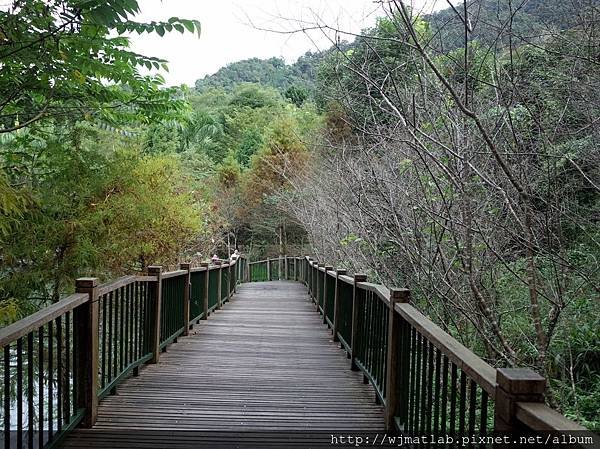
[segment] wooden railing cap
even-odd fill
[[[96,287],[99,283],[99,282],[98,278],[90,277],[82,277],[76,279],[76,289],[82,289],[80,288],[86,289]]]
[[[180,269],[183,270],[190,270],[192,265],[190,262],[183,262],[181,263],[180,264]]]
[[[543,394],[546,386],[546,379],[539,374],[527,368],[499,368],[496,372],[497,374],[496,379],[498,386],[508,393],[514,395],[520,395],[525,394],[529,395],[534,394]]]
[[[161,273],[163,268],[162,266],[158,265],[147,266],[147,270],[149,274],[154,274]]]
[[[361,273],[356,273],[355,272],[354,277],[355,282],[365,282],[367,279],[367,274]]]
[[[390,288],[390,301],[393,303],[409,303],[410,301],[410,290],[406,288]]]

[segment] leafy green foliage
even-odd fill
[[[176,156],[163,154],[143,156],[135,148],[139,146],[137,138],[122,137],[82,122],[72,127],[36,126],[20,132],[2,144],[1,149],[12,154],[12,165],[8,173],[10,182],[20,185],[18,192],[31,198],[30,202],[0,239],[2,254],[2,276],[0,280],[0,321],[6,322],[29,313],[48,301],[56,301],[63,292],[71,290],[75,277],[87,274],[107,277],[142,269],[150,263],[169,263],[203,231],[201,217],[206,212],[204,203],[187,188],[186,177]]]
[[[146,122],[179,113],[185,108],[185,102],[177,98],[177,89],[162,89],[163,80],[160,76],[142,75],[140,69],[166,69],[166,61],[134,53],[128,49],[129,40],[121,34],[128,32],[165,34],[169,30],[199,32],[200,24],[196,21],[174,18],[166,22],[139,23],[130,18],[140,11],[137,0],[51,0],[29,0],[25,2],[15,1],[5,10],[0,11],[0,21],[3,25],[0,34],[1,51],[0,96],[5,100],[0,111],[0,133],[21,128],[45,117],[55,118],[94,116],[115,125],[125,122]]]
[[[498,29],[510,26],[516,36],[527,36],[527,39],[536,40],[550,29],[564,30],[573,26],[582,10],[593,2],[586,0],[578,0],[566,2],[559,0],[534,0],[518,3],[499,2],[495,0],[481,0],[467,2],[470,21],[474,26],[470,39],[478,40],[487,45],[502,45],[507,43],[508,33],[498,42]],[[464,47],[464,27],[461,19],[450,7],[425,17],[431,26],[434,44],[441,50],[445,52]],[[464,14],[462,2],[457,7],[457,11],[462,15]]]

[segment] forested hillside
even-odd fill
[[[14,1],[0,12],[0,156],[3,165],[0,180],[0,326],[17,320],[71,292],[76,277],[94,274],[105,279],[146,270],[149,265],[207,260],[214,252],[225,258],[237,247],[251,258],[304,253],[353,272],[367,272],[373,281],[411,289],[412,301],[439,325],[494,366],[530,366],[552,380],[545,395],[549,404],[591,429],[600,429],[600,100],[600,62],[599,6],[596,0],[512,2],[477,0],[427,16],[417,16],[401,0],[382,3],[376,25],[320,54],[308,53],[291,65],[278,58],[235,62],[187,87],[167,88],[157,71],[168,62],[130,51],[129,34],[199,33],[199,22],[175,17],[165,22],[140,23],[133,19],[140,9],[137,0]]]
[[[596,0],[577,0],[573,1],[551,0],[531,0],[523,2],[514,2],[510,3],[496,0],[475,0],[468,3],[468,25],[472,31],[469,35],[470,39],[477,40],[487,45],[505,44],[509,38],[517,39],[516,44],[533,43],[542,41],[548,35],[577,26],[582,11],[596,4]],[[455,2],[457,6],[453,9],[449,8],[437,12],[426,18],[431,27],[433,38],[436,46],[443,50],[448,51],[463,47],[464,35],[464,27],[462,19],[464,14],[462,2]],[[510,24],[510,28],[506,28],[506,24]]]

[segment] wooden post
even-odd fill
[[[283,272],[282,265],[282,257],[280,254],[278,257],[278,280],[281,280],[285,277],[282,277],[282,270]]]
[[[209,300],[209,282],[210,278],[209,267],[209,262],[201,262],[200,266],[205,268],[205,283],[203,295],[203,315],[202,320],[207,320],[209,315],[209,306],[208,308]]]
[[[307,285],[311,299],[313,299],[312,280],[312,275],[313,267],[312,265],[313,259],[309,257],[307,260],[308,267],[307,270]]]
[[[153,304],[153,313],[150,318],[150,350],[152,353],[152,357],[149,362],[153,364],[158,363],[159,360],[160,348],[161,312],[162,284],[162,266],[148,266],[148,276],[157,276],[157,281],[153,282],[154,285],[152,290],[153,294],[152,300]]]
[[[356,353],[357,339],[358,319],[357,296],[358,290],[357,283],[367,281],[367,274],[355,274],[354,277],[353,289],[352,310],[352,319],[351,348],[351,370],[356,371],[358,370],[358,366],[356,364]]]
[[[316,295],[315,300],[317,313],[319,310],[319,304],[321,293],[322,288],[320,284],[319,277],[320,279],[320,268],[326,266],[322,263],[318,263],[317,262],[315,274],[316,272]]]
[[[328,289],[332,288],[332,286],[327,284],[331,284],[331,282],[329,282],[329,277],[327,273],[328,271],[333,270],[333,266],[325,266],[324,269],[325,269],[324,274],[324,281],[323,286],[324,284],[323,295],[323,323],[328,325],[327,320],[327,314],[326,310],[327,300]]]
[[[271,281],[271,267],[270,258],[267,258],[267,280],[270,281]]]
[[[234,271],[235,275],[235,281],[233,287],[233,292],[236,293],[237,291],[237,285],[239,278],[240,280],[239,271],[239,257],[235,259]]]
[[[98,369],[99,349],[98,334],[99,318],[98,295],[98,278],[78,278],[76,282],[76,292],[81,293],[87,293],[89,297],[87,302],[74,309],[73,316],[74,338],[76,343],[75,347],[77,351],[76,359],[77,363],[75,368],[77,382],[75,386],[76,392],[77,408],[85,408],[85,414],[82,423],[83,427],[90,428],[96,423],[98,411]]]
[[[298,263],[299,259],[300,258],[296,257],[294,259],[294,281],[298,282]]]
[[[214,264],[219,267],[218,268],[218,281],[217,296],[218,294],[217,301],[217,309],[221,309],[222,305],[222,266],[221,261],[215,261]]]
[[[185,282],[183,304],[183,317],[185,325],[183,335],[188,337],[190,327],[189,323],[190,319],[190,306],[191,284],[191,263],[180,263],[180,269],[187,271]]]
[[[228,274],[227,281],[227,301],[230,301],[231,299],[231,263],[230,261],[227,267]]]
[[[496,380],[497,384],[495,402],[494,430],[498,432],[514,432],[522,429],[515,416],[517,402],[534,402],[543,403],[544,399],[543,395],[546,384],[545,378],[530,369],[524,368],[499,368],[496,372]]]
[[[408,303],[410,300],[410,293],[408,289],[399,289],[391,288],[390,293],[388,329],[387,362],[386,379],[386,390],[385,423],[387,431],[395,431],[395,417],[401,415],[401,408],[408,405],[408,398],[403,396],[403,385],[408,382],[407,372],[409,374],[408,366],[404,366],[406,363],[399,363],[405,349],[402,343],[402,318],[395,310],[396,303]]]
[[[336,272],[335,288],[334,299],[334,310],[333,333],[333,339],[335,342],[339,341],[338,333],[339,331],[339,316],[341,304],[339,297],[339,276],[347,274],[347,270],[343,269],[338,269]]]

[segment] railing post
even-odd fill
[[[320,268],[326,266],[322,263],[318,263],[317,262],[315,274],[316,272],[316,295],[315,300],[317,313],[319,310],[319,304],[321,293],[322,288],[320,284]]]
[[[161,311],[162,285],[162,266],[148,266],[148,276],[156,276],[157,280],[151,283],[154,284],[152,292],[153,312],[150,318],[150,336],[149,340],[152,357],[149,362],[153,364],[158,363],[160,352]]]
[[[185,282],[183,304],[183,317],[185,325],[183,335],[188,337],[190,327],[189,323],[190,319],[190,308],[191,286],[191,263],[180,263],[180,270],[185,270],[188,272],[185,276]]]
[[[218,278],[217,299],[217,309],[221,309],[222,307],[222,265],[221,261],[215,261],[214,264],[219,267],[218,268],[218,274],[217,278]]]
[[[267,263],[267,281],[271,281],[271,267],[270,258],[265,259],[267,260],[266,265]]]
[[[202,299],[203,307],[203,315],[202,320],[207,320],[209,315],[209,285],[210,276],[209,269],[209,262],[201,262],[200,266],[205,268],[205,282],[203,295]]]
[[[404,387],[408,385],[408,364],[404,363],[404,354],[409,350],[404,345],[402,329],[402,317],[394,311],[396,303],[408,303],[410,300],[410,293],[408,289],[399,289],[391,288],[390,295],[388,329],[388,340],[386,360],[386,388],[385,423],[387,431],[393,431],[395,427],[395,416],[404,416],[401,409],[407,406],[409,398],[404,396]]]
[[[282,280],[282,260],[283,260],[281,255],[279,255],[278,258],[278,280]]]
[[[367,274],[355,274],[354,277],[353,287],[352,310],[352,320],[351,347],[351,370],[356,371],[359,369],[356,363],[357,333],[358,325],[358,319],[357,296],[358,290],[357,283],[367,281]]]
[[[333,270],[333,266],[327,266],[327,265],[323,268],[325,269],[324,273],[323,292],[323,323],[327,325],[327,311],[326,313],[327,298],[328,288],[331,288],[330,283],[328,280],[329,277],[327,273],[328,271]]]
[[[334,309],[333,332],[333,338],[334,342],[339,341],[338,333],[339,329],[339,317],[340,309],[341,305],[339,297],[339,276],[347,274],[347,270],[343,269],[338,269],[336,272],[335,284],[334,303]]]
[[[233,292],[236,293],[237,291],[237,285],[239,278],[239,257],[235,259],[234,262],[235,263],[233,272],[235,273],[235,281],[233,287]]]
[[[314,299],[313,295],[312,280],[313,268],[313,264],[312,266],[313,259],[309,257],[307,260],[307,265],[308,263],[307,270],[307,284],[309,292],[311,299]]]
[[[497,383],[495,401],[494,430],[497,432],[514,432],[520,430],[521,427],[515,417],[517,402],[544,402],[543,396],[546,384],[545,378],[530,369],[524,368],[500,368],[496,370],[496,381]]]
[[[83,427],[89,428],[93,426],[97,420],[98,406],[98,370],[99,348],[98,336],[99,316],[97,278],[78,278],[76,282],[76,292],[81,293],[87,293],[89,297],[87,302],[74,309],[73,320],[77,364],[75,368],[76,372],[76,407],[85,409],[85,415],[82,422]]]
[[[227,301],[229,302],[231,299],[231,260],[228,264],[227,269],[227,275],[228,273],[227,280]]]

